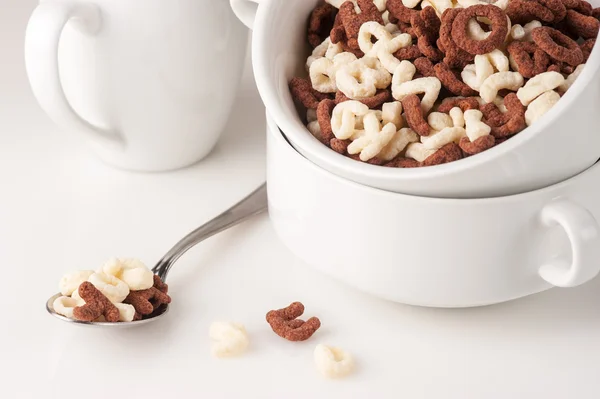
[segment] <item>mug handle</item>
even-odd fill
[[[83,34],[94,35],[98,33],[101,27],[101,14],[99,9],[96,5],[89,3],[59,2],[43,2],[35,9],[30,18],[26,29],[25,40],[25,64],[28,77],[33,93],[41,107],[56,124],[84,132],[89,137],[106,145],[122,148],[125,144],[122,136],[114,131],[93,126],[76,113],[67,100],[60,80],[58,60],[58,52],[60,37],[65,25],[71,20]]]
[[[243,23],[251,30],[253,29],[254,21],[256,16],[257,10],[261,0],[230,0],[230,5],[237,18]]]
[[[557,258],[539,268],[539,275],[547,282],[558,287],[572,287],[580,285],[594,278],[600,272],[600,227],[592,214],[585,208],[566,199],[560,199],[545,206],[541,212],[541,221],[546,226],[561,225],[570,241],[572,252],[572,261],[570,265],[565,259]]]

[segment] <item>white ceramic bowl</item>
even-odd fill
[[[408,169],[387,168],[358,162],[338,154],[323,145],[308,132],[297,113],[288,88],[288,82],[294,76],[305,76],[304,66],[308,51],[306,43],[306,19],[318,0],[251,0],[231,0],[232,7],[240,19],[248,25],[254,24],[252,53],[255,78],[262,98],[268,111],[294,147],[303,155],[321,167],[337,175],[368,186],[401,193],[434,197],[463,198],[493,197],[520,193],[533,190],[557,183],[577,174],[593,165],[600,156],[600,113],[596,110],[600,101],[600,52],[595,48],[584,70],[576,82],[556,106],[534,125],[498,146],[475,156],[448,164],[424,168]],[[600,0],[592,0],[592,4],[599,6]],[[259,3],[258,12],[254,3]]]
[[[600,228],[596,220],[600,215],[600,163],[580,174],[556,185],[523,194],[489,199],[437,199],[411,196],[374,189],[339,177],[317,166],[294,150],[284,138],[272,118],[268,117],[267,162],[267,175],[270,217],[278,235],[285,245],[300,258],[317,269],[359,289],[383,298],[409,304],[440,307],[464,307],[491,304],[518,298],[557,286],[569,287],[581,284],[596,276],[600,268]]]

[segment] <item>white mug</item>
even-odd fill
[[[25,38],[25,58],[27,71],[33,92],[41,106],[57,125],[84,133],[105,162],[121,168],[143,171],[161,171],[175,169],[195,163],[207,155],[216,143],[229,115],[242,71],[247,41],[247,30],[234,16],[227,1],[195,0],[42,0],[30,18]]]
[[[437,307],[465,307],[485,305],[507,301],[555,287],[574,287],[595,278],[600,269],[600,227],[597,221],[600,216],[600,162],[577,176],[556,185],[539,190],[512,196],[483,199],[442,199],[410,196],[371,188],[337,176],[317,166],[296,152],[285,139],[272,118],[267,117],[267,183],[270,219],[279,238],[298,257],[318,270],[354,287],[381,298],[408,304]]]
[[[579,78],[554,108],[533,125],[505,142],[489,150],[468,158],[442,165],[421,168],[403,169],[376,166],[352,160],[329,149],[309,133],[298,114],[288,88],[288,83],[293,76],[305,76],[304,64],[309,53],[306,37],[306,22],[309,14],[319,0],[230,0],[233,10],[240,19],[250,27],[254,26],[252,52],[254,73],[259,91],[268,111],[293,146],[303,155],[319,166],[337,175],[365,185],[390,191],[421,196],[451,198],[476,198],[502,196],[534,190],[565,180],[588,168],[600,158],[600,113],[596,110],[600,100],[600,51],[595,48]],[[600,0],[591,0],[592,4],[599,6]]]

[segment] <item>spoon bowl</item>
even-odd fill
[[[238,224],[257,214],[264,212],[267,208],[267,194],[266,183],[263,184],[239,202],[213,219],[191,232],[183,238],[153,267],[152,272],[156,274],[165,282],[169,271],[174,263],[186,252],[197,244],[214,235]],[[52,315],[63,321],[87,326],[98,327],[126,328],[140,325],[155,321],[165,315],[169,309],[169,305],[162,305],[144,319],[128,322],[89,322],[72,319],[57,313],[53,307],[54,301],[62,295],[59,293],[49,298],[46,304],[46,310]]]
[[[46,310],[53,316],[63,321],[74,323],[80,325],[95,327],[127,328],[149,323],[161,317],[167,313],[169,309],[169,305],[164,305],[160,307],[147,318],[135,321],[127,322],[92,322],[82,321],[70,318],[57,313],[53,307],[53,302],[63,294],[59,293],[49,298],[46,304]]]

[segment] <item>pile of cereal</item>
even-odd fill
[[[168,286],[139,260],[135,259],[115,259],[108,260],[99,271],[84,270],[66,274],[60,281],[59,285],[61,296],[56,299],[53,304],[54,311],[59,314],[76,320],[88,322],[129,322],[152,317],[153,312],[163,305],[170,303],[171,299],[168,294]]]
[[[600,8],[594,9],[585,0],[498,0],[494,3],[476,0],[327,0],[312,11],[308,28],[308,40],[313,50],[306,64],[310,78],[293,78],[290,84],[291,93],[307,110],[308,129],[318,139],[336,152],[364,162],[393,167],[415,167],[436,165],[453,161],[482,152],[508,139],[532,124],[554,105],[580,74],[595,43],[599,28]]]

